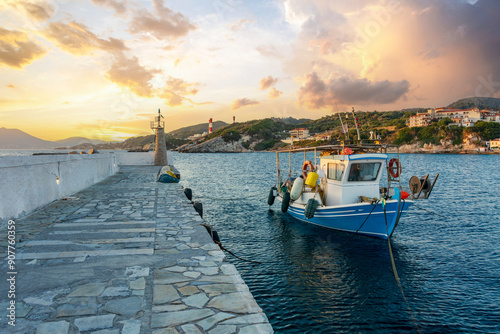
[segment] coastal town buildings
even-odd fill
[[[408,127],[424,127],[429,125],[433,121],[438,121],[445,118],[449,118],[454,122],[449,125],[470,127],[479,121],[494,122],[500,122],[500,113],[497,111],[473,109],[469,109],[461,110],[463,109],[440,108],[432,108],[426,112],[411,116],[407,123]]]
[[[290,136],[295,139],[302,139],[306,138],[310,136],[309,131],[308,129],[304,128],[295,128],[297,129],[290,130]]]
[[[500,149],[500,138],[499,138],[489,141],[486,142],[487,147],[491,150],[492,149]]]

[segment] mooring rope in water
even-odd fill
[[[383,207],[386,229],[388,238],[387,238],[390,257],[394,276],[404,301],[410,313],[415,326],[418,333],[421,333],[416,319],[413,311],[404,293],[402,285],[400,281],[399,277],[395,263],[391,245],[390,238],[388,230],[388,226],[386,213],[385,200],[383,203]],[[399,208],[398,207],[397,218],[399,221],[400,215]],[[401,214],[403,209],[404,208],[401,208]]]
[[[240,257],[236,255],[230,251],[228,250],[223,246],[222,245],[220,241],[216,241],[216,245],[217,243],[221,249],[227,252],[231,255],[240,260],[246,262],[258,264],[262,264],[262,262],[261,262],[250,260],[245,259]]]
[[[224,201],[229,201],[242,200],[246,199],[263,195],[264,195],[268,192],[261,193],[263,192],[259,193],[258,193],[243,197],[237,198],[215,198],[204,196],[197,196],[203,199],[217,200]]]
[[[206,228],[212,239],[221,249],[222,250],[228,252],[229,254],[242,261],[259,264],[262,264],[262,262],[255,261],[242,258],[236,255],[232,252],[225,248],[221,243],[217,232],[211,225],[204,223],[200,224],[200,225]]]
[[[449,218],[445,216],[429,210],[423,208],[418,206],[415,204],[412,205],[417,208],[427,212],[438,216],[446,219],[450,219]]]

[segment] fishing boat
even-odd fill
[[[402,167],[401,166],[398,146],[375,144],[342,144],[307,148],[291,149],[276,152],[277,160],[277,185],[271,188],[267,202],[271,206],[276,198],[281,204],[281,210],[302,221],[332,229],[385,239],[389,238],[394,232],[402,215],[409,209],[415,200],[428,198],[431,193],[439,174],[436,175],[432,184],[428,174],[424,177],[413,176],[410,180],[409,189],[403,189],[401,182]],[[304,153],[303,169],[294,173],[292,169],[292,154]],[[288,169],[281,170],[280,156],[288,154]],[[387,179],[383,177],[385,169]]]

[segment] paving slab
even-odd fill
[[[225,255],[200,224],[205,223],[185,196],[181,185],[158,183],[156,179],[160,166],[121,166],[118,173],[72,196],[79,199],[74,201],[56,201],[23,218],[16,220],[16,300],[17,304],[16,327],[10,326],[4,321],[0,323],[0,333],[19,333],[28,334],[47,333],[156,334],[173,333],[274,333],[271,326],[235,267],[225,261]],[[9,291],[9,282],[0,279],[0,291]],[[8,305],[7,293],[2,293],[0,305]],[[2,261],[3,270],[7,273],[7,261]]]

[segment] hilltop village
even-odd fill
[[[242,152],[258,150],[273,150],[288,146],[302,147],[333,143],[357,138],[357,130],[360,129],[360,138],[365,141],[376,141],[385,143],[402,145],[402,151],[407,152],[436,153],[475,153],[496,152],[500,147],[500,111],[491,110],[444,108],[445,107],[416,112],[359,112],[353,115],[347,114],[328,115],[318,120],[298,123],[299,127],[291,128],[291,120],[269,119],[244,123],[235,123],[226,126],[214,133],[209,125],[207,132],[190,136],[190,142],[179,147],[180,152]]]

